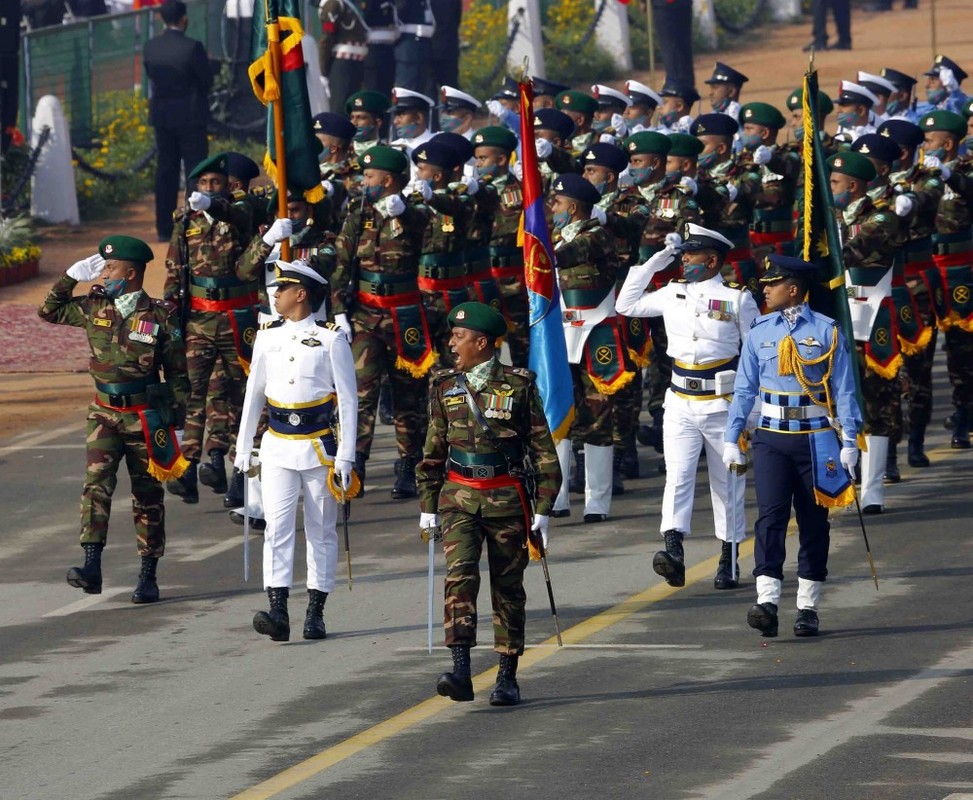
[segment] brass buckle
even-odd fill
[[[803,407],[797,406],[785,407],[783,419],[791,421],[794,420],[802,420],[804,417],[804,411]]]

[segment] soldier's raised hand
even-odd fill
[[[288,218],[280,218],[275,220],[268,230],[263,234],[262,241],[268,246],[272,246],[277,243],[289,238],[292,234],[293,230],[293,222]]]
[[[189,197],[188,203],[193,211],[205,211],[209,209],[211,205],[211,200],[207,195],[197,191],[194,191]]]
[[[401,195],[397,194],[391,196],[388,198],[386,208],[388,216],[394,218],[399,216],[406,211],[406,205]]]
[[[759,145],[753,152],[753,162],[757,165],[763,165],[769,162],[772,157],[772,151],[765,145]]]
[[[428,181],[420,178],[416,178],[404,189],[404,194],[409,195],[415,193],[420,195],[424,201],[430,200],[433,194],[432,189]]]
[[[95,254],[75,263],[65,272],[68,276],[78,281],[94,281],[99,277],[105,266],[106,262],[104,258],[99,254]]]

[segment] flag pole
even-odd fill
[[[277,180],[278,200],[277,216],[282,219],[286,219],[288,215],[287,184],[283,95],[279,100],[273,101],[273,117]],[[275,80],[280,84],[282,71],[282,60],[280,32],[276,2],[265,0],[268,48],[271,55],[271,66]],[[280,244],[280,259],[288,262],[291,256],[289,239],[284,239]]]

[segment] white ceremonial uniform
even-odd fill
[[[710,377],[699,379],[693,375],[710,376],[714,371],[735,369],[743,338],[760,312],[751,294],[742,286],[725,282],[719,275],[704,281],[690,283],[678,278],[655,292],[644,293],[653,273],[650,263],[631,267],[616,300],[616,312],[629,317],[663,317],[668,339],[667,353],[673,360],[673,377],[664,402],[663,432],[666,479],[662,505],[661,531],[675,530],[690,535],[697,469],[701,446],[705,446],[716,537],[723,541],[742,541],[746,530],[742,505],[736,508],[729,531],[736,531],[734,539],[728,534],[728,477],[722,461],[723,441],[731,395],[713,395],[715,380]],[[699,384],[696,398],[691,395],[693,381]]]
[[[260,331],[256,337],[237,442],[251,442],[262,410],[266,407],[304,412],[331,398],[332,414],[345,423],[341,430],[349,434],[338,437],[336,453],[328,453],[320,435],[285,433],[288,423],[271,420],[271,429],[261,438],[260,457],[264,510],[266,522],[263,568],[264,587],[292,587],[297,505],[302,489],[304,493],[304,525],[307,542],[307,588],[330,593],[334,587],[338,547],[336,528],[338,505],[327,486],[328,470],[336,457],[354,462],[357,401],[355,372],[350,346],[342,331],[316,323],[313,314],[300,321],[281,320]]]

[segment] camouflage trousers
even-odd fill
[[[881,437],[888,437],[891,443],[901,442],[902,426],[901,380],[899,376],[889,380],[879,375],[865,365],[862,347],[859,343],[856,347],[861,378],[861,388],[864,407],[862,410],[864,426],[864,433]]]
[[[667,352],[668,341],[662,316],[649,318],[648,322],[653,342],[652,361],[648,369],[647,383],[648,387],[648,395],[646,407],[649,412],[653,412],[662,408],[667,390],[671,382],[672,366],[672,361]]]
[[[227,377],[222,365],[222,361],[217,360],[213,368],[206,394],[205,417],[207,424],[206,439],[202,451],[207,453],[212,450],[229,451],[231,447],[231,439],[228,384]]]
[[[505,339],[510,349],[511,361],[513,366],[527,368],[529,359],[529,309],[527,293],[522,280],[518,277],[504,277],[495,279],[502,298],[503,313],[508,322],[508,332]]]
[[[446,302],[441,293],[421,291],[420,293],[433,346],[438,356],[437,364],[439,368],[449,368],[453,366],[454,360],[449,348],[449,342],[451,335],[447,320],[450,308],[447,308]],[[465,298],[459,301],[465,303]]]
[[[480,586],[479,565],[484,539],[487,545],[494,633],[494,650],[500,654],[521,655],[524,650],[526,611],[526,594],[522,577],[529,560],[526,544],[526,528],[524,516],[486,518],[456,510],[443,511],[443,544],[446,561],[444,628],[446,646],[461,644],[475,646],[477,642],[477,598]]]
[[[930,422],[933,402],[932,391],[932,368],[935,355],[938,335],[935,319],[928,292],[924,291],[914,295],[920,318],[925,326],[931,330],[932,336],[928,345],[921,353],[911,356],[903,354],[906,381],[903,381],[903,400],[907,403],[908,411],[906,417],[909,429],[925,429]],[[915,288],[910,282],[910,288]]]
[[[232,328],[227,315],[217,312],[193,312],[188,320],[185,340],[190,393],[187,404],[185,428],[182,445],[183,454],[188,458],[197,460],[210,449],[225,449],[211,443],[213,439],[207,440],[207,449],[202,449],[204,433],[209,421],[210,428],[227,431],[229,435],[227,450],[234,443],[246,386],[246,376],[239,361]],[[212,420],[207,419],[207,396],[212,375],[218,366],[225,377],[226,400],[225,413]]]
[[[612,446],[612,424],[614,403],[616,395],[605,395],[598,390],[592,381],[584,364],[570,364],[574,391],[575,419],[571,427],[570,436],[575,445],[587,443],[596,446]]]
[[[121,459],[125,458],[132,486],[132,507],[139,555],[162,557],[165,548],[164,505],[164,491],[161,483],[147,473],[148,454],[141,422],[137,413],[107,409],[93,404],[89,408],[87,419],[86,444],[86,473],[81,502],[81,544],[106,543],[113,495],[117,484],[117,472]]]
[[[428,423],[428,381],[426,377],[416,378],[395,367],[397,355],[396,340],[392,315],[383,310],[360,307],[352,315],[354,334],[351,346],[356,372],[358,401],[357,452],[368,458],[372,446],[382,375],[388,375],[392,400],[396,440],[399,458],[421,459]]]
[[[973,413],[973,332],[964,331],[957,325],[953,325],[944,332],[944,347],[946,354],[947,370],[952,388],[952,403],[957,408],[966,408]]]
[[[643,371],[637,368],[635,377],[632,381],[621,389],[613,396],[612,419],[612,441],[616,454],[621,454],[636,447],[636,436],[642,404]]]

